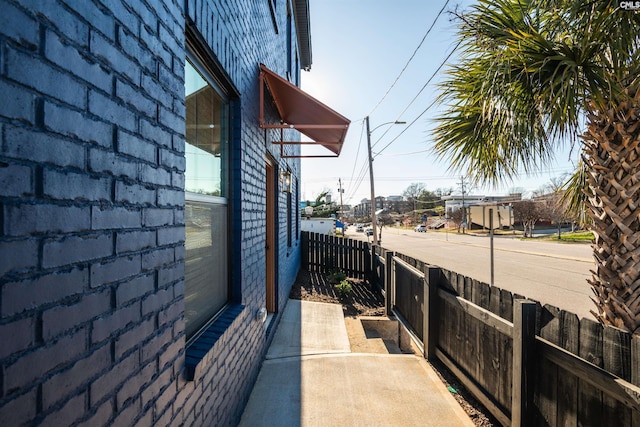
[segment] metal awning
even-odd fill
[[[281,77],[264,65],[260,63],[260,127],[266,129],[281,129],[281,140],[272,142],[280,145],[282,157],[336,157],[340,154],[349,125],[351,121]],[[297,145],[306,144],[321,145],[333,153],[332,155],[291,156],[284,155],[282,146],[293,144]],[[280,124],[268,124],[264,122],[264,92],[265,84],[270,93],[281,120]],[[312,142],[296,141],[283,141],[283,129],[295,129],[310,138]]]

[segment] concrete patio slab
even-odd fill
[[[340,305],[289,300],[273,341],[241,420],[240,426],[268,426],[307,427],[340,425],[353,426],[473,426],[474,424],[451,395],[432,368],[421,357],[413,355],[391,355],[350,353],[348,339]]]
[[[266,359],[271,359],[294,356],[334,353],[350,353],[350,347],[341,304],[329,304],[296,300],[289,300],[284,311],[272,343],[266,355]]]

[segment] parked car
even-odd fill
[[[362,226],[357,226],[356,231],[359,232],[363,232],[364,230]]]
[[[368,228],[365,233],[368,236],[372,236],[373,234],[373,230],[372,228]]]
[[[426,232],[426,226],[423,224],[418,224],[414,229],[415,232]]]

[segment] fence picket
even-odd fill
[[[322,251],[322,271],[326,273],[327,272],[327,268],[329,264],[329,251],[328,238],[331,236],[325,235],[321,235]]]
[[[500,316],[500,304],[501,290],[498,288],[493,286],[489,288],[490,295],[489,296],[489,310],[494,314]]]
[[[558,382],[558,386],[557,425],[566,426],[570,426],[577,425],[577,419],[578,397],[576,391],[578,388],[578,377],[559,367],[558,370],[559,375]],[[573,354],[578,355],[579,351],[579,322],[578,318],[575,314],[564,311],[560,311],[560,332],[559,336],[560,346]]]
[[[514,299],[512,293],[506,290],[500,290],[500,309],[499,316],[507,320],[513,321],[513,309]]]
[[[634,337],[631,341],[631,349],[630,353],[631,359],[631,383],[637,386],[640,386],[640,337]],[[632,414],[632,426],[636,427],[640,426],[640,410],[634,410]]]
[[[351,245],[352,243],[350,238],[343,239],[344,248],[344,252],[345,270],[350,277],[356,277],[355,273],[355,269],[353,268],[352,261],[352,256]]]
[[[577,417],[578,425],[602,425],[603,409],[602,405],[603,393],[581,378],[578,382],[577,395],[578,402]],[[603,342],[603,329],[602,325],[589,319],[582,319],[580,322],[579,351],[578,355],[583,359],[599,367],[603,366],[602,350]]]
[[[320,252],[319,247],[320,249],[319,242],[320,244],[319,239],[320,235],[314,234],[313,241],[313,261],[316,268],[319,266],[319,258]]]
[[[558,387],[558,366],[545,359],[539,361],[539,370],[545,374],[538,377],[536,382],[538,386],[534,398],[535,404],[539,409],[539,413],[542,418],[541,423],[552,426],[557,425]],[[540,331],[538,332],[539,336],[559,346],[560,338],[560,310],[556,307],[548,305],[541,307],[537,305],[539,312],[539,325],[535,328]]]
[[[635,336],[631,341],[631,349],[630,353],[631,365],[631,381],[635,386],[640,386],[640,337]]]
[[[604,369],[619,377],[627,380],[631,380],[630,351],[630,335],[619,329],[610,326],[606,326],[603,332],[603,365]],[[631,427],[632,417],[631,409],[628,408],[620,402],[604,394],[603,402],[604,410],[603,418],[605,421],[612,420],[616,420],[616,426],[627,427]]]
[[[367,279],[370,280],[371,278],[371,254],[370,252],[371,248],[369,244],[364,242],[362,243],[365,250],[363,256],[364,269]]]
[[[331,235],[329,238],[329,248],[330,256],[329,260],[328,271],[336,268],[334,267],[331,266],[337,266],[339,269],[340,265],[338,255],[338,244],[336,236]]]
[[[604,328],[604,343],[603,348],[604,364],[604,368],[608,371],[626,380],[630,380],[631,376],[630,353],[630,335],[620,329],[609,326]]]
[[[337,236],[333,236],[334,243],[334,247],[333,249],[334,251],[335,265],[337,265],[339,270],[344,271],[344,266],[345,268],[344,262],[342,258],[342,249],[343,243],[341,238]]]
[[[448,270],[444,269],[440,269],[442,278],[441,277],[440,287],[449,291],[454,292],[455,292],[455,287],[452,282],[453,278],[453,273]]]
[[[488,284],[475,280],[473,281],[474,291],[474,298],[473,302],[477,305],[485,309],[489,309],[490,293],[490,287]]]
[[[545,305],[540,309],[539,322],[539,326],[537,327],[537,331],[541,337],[557,345],[560,345],[560,309],[554,306],[549,305]]]
[[[435,360],[436,356],[435,350],[438,342],[438,329],[437,324],[439,316],[438,309],[438,292],[440,277],[439,270],[433,267],[425,267],[423,271],[424,276],[423,289],[423,345],[425,357],[430,360]]]
[[[354,268],[358,270],[361,277],[364,275],[364,271],[363,258],[364,255],[362,246],[362,242],[358,241],[356,241],[353,250],[354,264]]]
[[[533,358],[535,346],[535,305],[529,301],[519,300],[514,304],[513,324],[513,371],[512,414],[512,426],[517,427],[525,425],[533,425],[533,386],[535,382],[534,374],[535,364]]]
[[[470,301],[473,301],[473,279],[463,276],[463,292],[462,296],[466,299]]]

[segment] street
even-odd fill
[[[593,318],[589,311],[596,307],[590,299],[592,292],[586,280],[594,266],[591,245],[576,243],[562,243],[527,240],[505,236],[495,236],[494,241],[494,286],[537,300],[543,304],[553,305],[582,317]],[[386,248],[459,273],[486,283],[490,283],[490,237],[465,234],[437,232],[432,231],[424,232],[385,227],[382,231],[382,246]],[[357,233],[353,228],[347,231],[347,237],[362,240],[367,240],[365,233]]]

